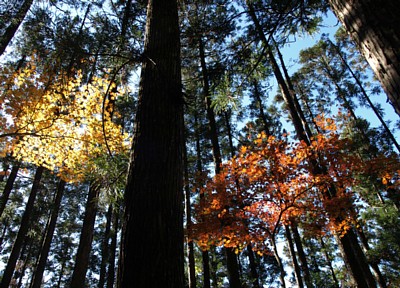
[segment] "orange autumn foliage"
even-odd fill
[[[203,249],[208,249],[211,245],[231,247],[240,250],[251,242],[253,249],[262,253],[268,251],[268,242],[274,240],[281,226],[292,221],[301,222],[309,233],[324,233],[329,230],[342,236],[354,224],[353,205],[354,188],[358,183],[357,173],[365,173],[368,164],[360,160],[356,153],[347,150],[350,139],[341,139],[333,119],[323,119],[322,117],[317,120],[321,132],[313,138],[310,145],[300,142],[291,143],[286,139],[278,139],[272,136],[268,137],[264,134],[259,135],[252,146],[241,147],[238,155],[223,165],[222,172],[196,187],[204,195],[203,199],[195,208],[197,219],[196,224],[191,227],[190,236]],[[315,162],[327,170],[315,172]],[[328,197],[331,187],[335,187],[335,196]],[[387,177],[392,177],[396,169],[389,169]],[[383,158],[375,160],[381,163],[389,159]],[[399,167],[398,159],[395,166]]]

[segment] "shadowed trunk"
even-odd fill
[[[389,99],[398,114],[400,114],[400,15],[400,7],[396,1],[352,0],[329,0],[330,6],[347,31],[351,36],[370,65],[376,76],[379,80]]]
[[[177,288],[184,287],[183,220],[183,182],[183,106],[181,76],[179,30],[177,0],[148,0],[146,34],[144,48],[144,61],[142,66],[139,93],[132,148],[131,161],[125,193],[125,209],[120,254],[118,284],[119,288],[144,287]]]

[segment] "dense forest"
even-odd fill
[[[400,6],[394,1],[348,0],[220,0],[200,1],[178,0],[49,0],[0,0],[0,288],[15,287],[184,288],[209,287],[328,287],[400,287],[400,146],[397,140],[400,110]],[[301,39],[315,39],[297,54],[288,55],[289,48],[296,50]],[[337,17],[337,24],[324,34],[327,17]]]

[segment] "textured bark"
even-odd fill
[[[86,274],[89,262],[89,258],[92,246],[93,235],[95,220],[98,208],[98,199],[100,187],[97,183],[91,183],[89,191],[85,208],[85,213],[83,221],[78,249],[76,254],[74,270],[72,275],[70,287],[78,288],[85,287],[85,282]]]
[[[31,288],[40,288],[42,283],[43,275],[47,261],[48,256],[56,225],[61,203],[62,198],[64,191],[65,185],[65,181],[60,180],[57,187],[56,194],[54,200],[53,208],[48,224],[46,228],[46,232],[43,244],[40,253],[39,257],[36,264],[36,271],[34,272],[30,287]]]
[[[33,2],[33,0],[27,0],[25,1],[24,1],[19,10],[17,14],[11,20],[9,25],[5,30],[4,34],[0,36],[0,56],[2,55],[10,42],[14,36],[20,25],[24,19]]]
[[[43,167],[38,167],[36,170],[31,190],[30,195],[28,199],[24,213],[21,220],[21,224],[10,255],[5,269],[3,273],[3,276],[1,281],[0,288],[8,288],[14,272],[19,255],[27,233],[29,229],[30,221],[32,214],[37,193],[39,189],[40,182],[44,169]]]
[[[400,114],[400,7],[396,1],[386,0],[381,1],[369,0],[328,0],[333,11],[356,43],[382,85],[390,101],[398,114]]]
[[[175,288],[184,287],[183,223],[182,194],[183,166],[182,156],[183,152],[183,103],[181,87],[180,52],[177,0],[149,0],[147,10],[146,37],[144,51],[144,62],[142,68],[138,102],[130,167],[125,195],[125,210],[118,279],[120,288],[171,287]]]

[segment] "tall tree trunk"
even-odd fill
[[[12,190],[14,183],[18,173],[20,166],[17,164],[12,167],[10,174],[7,179],[6,184],[4,188],[3,193],[0,199],[0,218],[4,210],[7,202],[9,198],[9,196]]]
[[[253,79],[252,83],[254,91],[253,95],[258,104],[259,108],[259,113],[261,120],[263,124],[263,128],[266,134],[266,135],[270,136],[271,134],[270,128],[268,122],[267,117],[264,111],[264,106],[261,97],[259,88],[259,84],[257,80],[255,79]]]
[[[143,287],[152,287],[175,288],[184,287],[183,223],[182,194],[183,166],[183,101],[182,97],[178,9],[176,0],[149,0],[147,10],[146,36],[139,92],[139,97],[135,125],[130,168],[125,195],[125,210],[118,279],[120,288]]]
[[[304,250],[300,235],[295,220],[292,220],[290,226],[293,234],[293,238],[295,243],[298,255],[300,261],[301,271],[302,271],[306,286],[310,288],[313,287],[310,273],[306,256]]]
[[[5,31],[3,35],[0,35],[0,56],[3,54],[7,47],[10,42],[14,36],[17,30],[24,19],[33,2],[33,0],[25,0],[22,4],[16,15],[12,18],[10,22],[11,22],[7,28],[5,28]]]
[[[208,121],[211,142],[212,146],[213,156],[215,168],[215,174],[219,174],[221,171],[222,160],[219,142],[218,137],[218,131],[214,111],[212,106],[212,102],[209,89],[209,82],[208,71],[205,58],[205,53],[203,40],[200,37],[199,41],[199,45],[200,61],[203,79],[203,92],[205,99],[206,109]],[[239,272],[239,267],[236,255],[232,248],[224,248],[227,262],[227,266],[228,270],[230,287],[233,288],[237,288],[241,287],[240,277]]]
[[[281,285],[282,288],[286,288],[285,277],[285,272],[283,264],[278,252],[278,249],[275,241],[272,236],[271,238],[273,249],[274,255],[278,265],[279,271],[281,273],[279,273]]]
[[[400,153],[400,146],[393,134],[387,125],[380,112],[375,106],[371,100],[369,96],[365,90],[359,78],[355,73],[343,56],[338,46],[334,44],[331,40],[328,40],[329,42],[334,48],[342,62],[350,73],[356,82],[356,83],[359,88],[364,100],[367,101],[368,104],[373,111],[376,116],[379,120],[385,131],[391,140],[392,140],[393,144]]]
[[[189,234],[193,223],[192,222],[191,203],[190,199],[191,199],[189,183],[189,173],[187,153],[186,143],[183,148],[184,148],[184,176],[185,182],[184,186],[185,194],[185,202],[186,222],[186,226]],[[188,276],[189,288],[195,288],[196,286],[195,264],[194,251],[194,245],[188,234],[186,238],[187,247],[188,267]]]
[[[320,236],[320,241],[323,253],[327,262],[328,266],[332,276],[332,278],[335,284],[335,287],[340,287],[339,284],[339,282],[337,278],[332,264],[332,260],[328,253],[325,243],[322,236],[321,238]]]
[[[13,286],[18,288],[22,287],[22,283],[28,264],[29,260],[32,256],[33,249],[33,238],[29,237],[26,237],[24,245],[24,248],[22,249],[19,261],[23,263],[21,267],[16,272],[14,276],[14,280],[12,280],[12,282],[18,280],[17,284],[14,286],[13,284]],[[25,253],[24,249],[28,251]]]
[[[400,21],[400,7],[396,1],[352,0],[329,0],[331,8],[357,45],[375,73],[397,113],[400,114]]]
[[[102,242],[101,255],[101,260],[99,278],[98,287],[100,288],[104,288],[106,277],[106,268],[109,258],[109,243],[111,227],[111,224],[113,212],[113,204],[109,204],[109,207],[106,214],[106,224],[103,238]]]
[[[107,288],[112,288],[114,287],[115,277],[115,262],[116,256],[117,240],[118,236],[119,218],[120,213],[119,212],[119,208],[118,210],[114,212],[113,219],[113,228],[110,247],[110,254],[108,266],[107,277]]]
[[[201,154],[200,137],[199,131],[199,127],[197,111],[195,111],[194,116],[195,133],[196,147],[196,169],[199,174],[203,173]],[[210,263],[209,255],[208,251],[202,251],[203,281],[203,287],[206,288],[210,288],[211,286],[210,267]],[[202,193],[200,193],[200,203],[203,203],[205,199],[204,200],[205,195]]]
[[[289,252],[291,257],[294,269],[295,276],[297,284],[299,288],[303,288],[304,287],[300,267],[297,260],[296,253],[294,247],[292,235],[290,230],[289,225],[284,225],[285,229],[285,233],[287,240],[289,248]]]
[[[21,250],[24,240],[29,229],[31,219],[35,201],[37,193],[38,192],[41,179],[44,169],[43,167],[38,167],[36,170],[31,190],[30,195],[28,199],[24,213],[21,220],[21,224],[16,238],[13,245],[12,250],[7,263],[5,270],[4,270],[2,279],[0,284],[0,288],[8,288]]]
[[[100,189],[100,185],[93,181],[90,185],[87,200],[85,207],[85,212],[83,222],[78,249],[76,254],[74,270],[73,271],[70,286],[76,288],[85,287],[85,283],[87,270],[89,262],[89,258],[92,246],[93,234],[94,230],[95,220],[98,208],[98,198]]]
[[[55,229],[60,208],[61,202],[65,187],[66,181],[60,180],[57,187],[56,194],[54,199],[53,208],[49,221],[47,225],[43,243],[41,249],[39,257],[36,264],[36,271],[34,272],[30,287],[31,288],[40,288],[42,283],[43,275],[47,261],[48,256]]]
[[[253,288],[259,288],[260,286],[259,282],[259,278],[257,270],[257,266],[255,262],[254,252],[250,243],[246,247],[248,255],[250,271],[251,276],[252,280]],[[230,120],[230,110],[228,111],[224,111],[225,124],[226,124],[228,139],[231,156],[233,158],[235,155],[235,150],[233,144],[233,138]],[[240,187],[238,181],[236,181],[237,182],[236,184],[238,188]],[[267,128],[267,124],[265,124],[265,128]]]
[[[357,238],[353,230],[351,228],[346,234],[341,237],[337,237],[339,246],[342,252],[345,261],[349,269],[349,272],[354,283],[361,287],[375,287],[375,281],[370,270],[365,256],[358,243]],[[292,96],[276,61],[275,57],[256,15],[253,6],[247,1],[249,9],[249,14],[253,21],[259,36],[263,43],[266,49],[270,63],[288,108],[296,131],[297,137],[308,145],[310,144],[307,131],[311,130],[310,129],[303,127],[308,124],[302,122],[295,105]],[[320,167],[318,163],[313,159],[311,160],[315,173],[323,174],[326,169],[325,167]],[[336,196],[336,191],[335,187],[330,187],[329,192],[322,195],[328,199]],[[342,220],[334,218],[333,220],[340,222]]]

